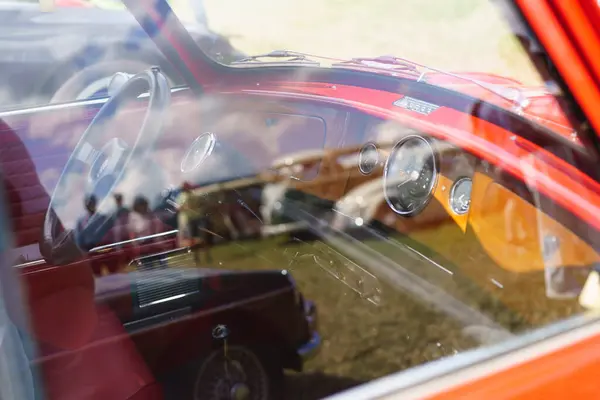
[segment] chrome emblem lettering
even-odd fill
[[[439,106],[431,103],[429,103],[406,96],[392,103],[396,106],[412,111],[417,112],[421,114],[428,115],[432,112],[439,108]]]

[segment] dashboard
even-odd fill
[[[206,184],[211,182],[241,180],[256,175],[253,185],[267,185],[261,174],[277,169],[279,180],[285,179],[289,187],[333,203],[332,226],[340,230],[377,225],[414,241],[458,266],[478,260],[491,266],[484,278],[488,283],[508,274],[543,271],[548,264],[542,244],[546,237],[556,237],[559,243],[560,263],[578,268],[600,260],[596,251],[565,223],[548,208],[536,203],[535,191],[522,182],[515,184],[501,168],[494,167],[454,143],[444,141],[398,123],[365,115],[354,111],[310,103],[256,101],[240,97],[228,103],[214,99],[202,103],[197,125],[182,122],[185,118],[176,119],[170,129],[169,143],[160,147],[180,161],[173,173],[178,181],[191,180]],[[197,133],[189,131],[192,125]],[[270,199],[273,207],[278,204]]]
[[[527,278],[531,272],[543,272],[549,267],[566,267],[574,270],[585,269],[600,259],[598,253],[568,225],[569,216],[558,217],[555,208],[549,206],[532,187],[513,178],[499,167],[494,166],[456,145],[392,122],[373,118],[366,122],[355,173],[365,177],[360,184],[353,184],[350,178],[345,194],[338,202],[333,226],[342,229],[362,227],[366,229],[374,228],[388,233],[388,240],[410,244],[411,248],[424,249],[419,253],[443,266],[452,274],[465,273],[490,290],[502,292],[506,286]],[[544,243],[551,239],[557,244],[550,254]]]
[[[172,118],[154,155],[161,174],[140,170],[137,176],[145,177],[129,187],[136,189],[142,186],[151,202],[168,188],[177,187],[187,180],[210,188],[212,182],[239,182],[231,189],[232,195],[251,183],[253,192],[270,183],[261,176],[279,162],[278,170],[294,188],[333,205],[331,226],[343,231],[377,225],[390,231],[392,240],[409,239],[421,246],[420,252],[441,265],[453,264],[464,270],[464,265],[473,265],[472,272],[493,290],[513,279],[512,275],[544,270],[549,263],[541,243],[557,238],[560,263],[575,268],[584,267],[600,259],[592,247],[581,239],[586,233],[577,233],[563,220],[574,219],[568,215],[560,220],[547,206],[542,213],[533,191],[523,183],[513,183],[500,168],[493,167],[456,144],[444,141],[398,123],[366,115],[350,108],[333,106],[318,102],[270,100],[248,96],[206,95],[200,103],[184,92],[174,95],[173,111],[177,118]],[[261,223],[268,221],[254,202],[264,202],[265,194],[250,194],[249,188],[241,206],[257,215]],[[69,154],[68,144],[60,143],[49,149],[52,154]],[[80,134],[74,125],[60,126],[66,138]],[[43,157],[46,152],[30,146],[33,159]],[[24,131],[21,135],[26,144],[35,142]],[[155,204],[167,203],[173,199],[161,197]],[[55,117],[57,121],[69,121],[68,115]],[[278,202],[270,198],[267,203],[276,208]],[[60,163],[50,167],[60,169]],[[484,264],[490,268],[476,268]]]
[[[501,168],[489,164],[460,146],[397,123],[369,116],[350,110],[304,103],[274,103],[237,100],[220,109],[208,107],[199,114],[186,115],[186,106],[180,118],[174,119],[158,156],[165,167],[176,166],[169,174],[174,182],[190,181],[200,184],[207,192],[224,189],[223,181],[241,216],[234,225],[251,233],[276,220],[275,215],[299,200],[317,219],[329,219],[331,229],[344,233],[377,231],[369,237],[379,241],[378,250],[395,263],[466,302],[479,297],[484,310],[491,296],[496,296],[517,314],[533,320],[536,311],[526,304],[516,304],[511,294],[532,279],[537,280],[534,286],[544,290],[543,275],[548,266],[564,266],[574,270],[584,269],[600,259],[593,247],[582,239],[586,235],[573,230],[564,220],[574,219],[568,215],[562,219],[545,206],[543,212],[535,192],[524,183],[511,180]],[[550,258],[543,244],[551,239],[557,243]],[[291,189],[304,196],[282,195],[283,191]],[[206,101],[211,105],[225,103],[216,101]]]
[[[358,162],[358,169],[372,180],[380,181],[380,189],[384,200],[372,213],[368,218],[378,220],[404,234],[438,223],[452,222],[464,233],[467,229],[474,175],[477,167],[477,158],[454,145],[419,132],[388,121],[373,119],[367,123],[363,140],[365,142],[359,154],[370,154],[370,156],[360,156]],[[371,166],[376,158],[381,168],[377,169]],[[351,197],[353,187],[347,192]],[[378,191],[374,186],[373,191]]]

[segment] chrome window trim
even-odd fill
[[[103,97],[94,99],[79,101],[74,101],[66,103],[52,104],[38,106],[34,106],[0,112],[0,118],[23,115],[40,112],[46,112],[66,109],[96,105],[100,105],[106,103],[110,97]],[[188,87],[171,88],[171,94],[190,89]],[[144,93],[137,97],[140,99],[147,98],[150,94]]]
[[[127,244],[163,237],[179,233],[177,229],[174,230],[172,230],[150,235],[127,240],[123,241],[95,247],[90,250],[89,253],[94,253],[98,252],[102,250],[108,249]],[[14,268],[23,268],[32,266],[45,264],[47,262],[43,259],[39,259],[15,265]]]
[[[177,233],[179,231],[176,229],[159,233],[145,236],[127,240],[113,243],[92,248],[89,252],[92,253],[122,245],[132,243],[143,241],[156,238],[172,235]]]

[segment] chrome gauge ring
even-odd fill
[[[367,175],[374,171],[379,163],[379,152],[376,145],[373,143],[366,143],[361,149],[359,155],[359,169],[362,174]]]
[[[454,183],[450,192],[449,200],[449,204],[452,211],[458,215],[462,215],[468,212],[470,206],[472,185],[472,180],[467,177],[462,177]]]
[[[184,156],[181,162],[180,168],[182,173],[188,173],[199,167],[213,152],[216,142],[216,137],[214,133],[210,132],[205,132],[196,138],[189,147]]]
[[[386,201],[392,210],[398,214],[406,217],[415,215],[422,211],[431,199],[437,182],[438,175],[436,155],[429,140],[418,135],[410,135],[405,137],[395,145],[386,162],[384,170],[384,194]]]

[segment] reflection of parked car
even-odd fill
[[[129,334],[154,375],[160,378],[167,372],[176,375],[175,385],[181,385],[181,369],[192,367],[192,375],[197,385],[208,390],[225,378],[222,365],[227,364],[224,351],[228,351],[231,376],[248,377],[234,386],[240,391],[246,389],[256,393],[263,380],[270,383],[269,391],[281,389],[283,368],[301,370],[304,360],[316,351],[320,342],[316,329],[315,305],[304,300],[287,271],[233,271],[185,268],[186,263],[190,261],[185,250],[178,250],[137,259],[138,272],[109,275],[96,281],[96,301],[112,310]],[[221,328],[230,332],[226,337],[228,349],[222,347],[223,341],[214,330]],[[162,260],[170,261],[170,269],[156,268]],[[207,398],[197,391],[194,398]],[[164,323],[173,320],[174,314],[178,318],[176,322]],[[160,339],[170,336],[173,340]],[[166,291],[170,296],[165,299]]]
[[[262,213],[272,226],[270,230],[274,232],[281,232],[281,225],[285,225],[290,230],[298,230],[307,228],[308,224],[302,216],[305,212],[314,217],[328,219],[335,204],[343,195],[354,188],[372,179],[371,175],[361,173],[358,167],[360,150],[363,146],[352,146],[343,148],[314,151],[288,155],[282,159],[274,162],[272,168],[265,175],[265,180],[271,182],[265,188],[265,194],[262,209]],[[383,163],[378,162],[374,166],[374,172],[381,172]]]
[[[111,375],[99,355],[104,353],[111,364],[117,362],[115,357],[127,357],[127,363],[134,359],[137,351],[152,375],[162,383],[167,392],[179,397],[179,391],[189,384],[195,398],[214,398],[206,393],[230,378],[232,390],[262,393],[261,398],[275,398],[282,387],[283,369],[302,370],[303,362],[318,350],[320,338],[316,330],[316,309],[314,304],[303,299],[288,271],[232,271],[188,268],[187,251],[181,249],[133,260],[139,271],[109,275],[95,280],[95,314],[100,322],[89,346],[77,352],[78,357],[94,361],[94,371],[81,370],[80,365],[68,363],[73,352],[41,346],[37,355],[29,355],[42,373],[47,399],[60,398],[73,390],[72,385],[67,392],[65,379],[83,385],[87,382],[83,377],[86,373],[108,374],[101,379],[111,380]],[[28,287],[32,299],[39,295],[37,283],[44,275],[51,280],[56,279],[55,272],[34,267],[35,273],[24,273],[23,278],[33,284]],[[39,318],[34,323],[33,337],[48,335],[52,328]],[[74,268],[86,269],[85,263],[75,263],[64,267],[74,273]],[[60,343],[69,342],[70,338],[55,339]],[[170,268],[159,267],[166,259]],[[229,367],[231,375],[226,376]]]
[[[81,2],[86,7],[58,2],[52,12],[42,12],[37,1],[0,1],[0,68],[3,73],[3,83],[0,87],[0,108],[22,104],[45,104],[49,102],[61,102],[98,96],[104,93],[110,79],[117,72],[135,73],[152,65],[160,65],[174,84],[182,84],[180,78],[132,16],[117,0],[118,8],[99,7],[94,3]],[[188,30],[206,51],[213,54],[232,55],[234,51],[225,39],[209,31],[204,23],[187,22]],[[198,20],[205,21],[203,10],[194,10]]]

